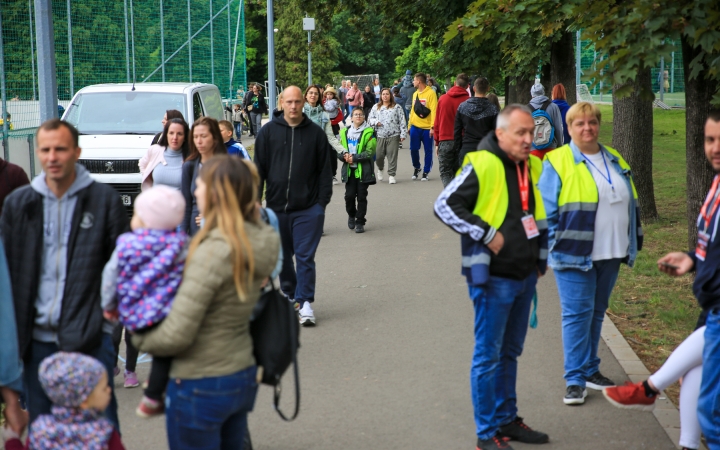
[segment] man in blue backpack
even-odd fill
[[[531,94],[532,98],[529,104],[536,124],[535,134],[532,147],[533,149],[532,154],[543,160],[545,154],[554,149],[561,147],[564,143],[563,131],[564,126],[560,109],[545,95],[544,86],[536,82],[531,89]]]

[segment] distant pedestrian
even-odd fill
[[[563,400],[566,405],[584,404],[588,388],[599,390],[616,384],[600,372],[600,358],[598,352],[602,326],[611,293],[617,279],[621,263],[633,266],[643,242],[637,194],[629,166],[618,151],[598,142],[601,116],[600,111],[595,104],[580,102],[572,106],[567,113],[567,123],[572,140],[570,144],[547,153],[539,183],[547,213],[550,235],[549,264],[553,269],[560,299],[566,392]]]
[[[341,86],[338,90],[339,94],[338,94],[342,109],[343,114],[346,118],[349,114],[348,111],[348,107],[347,94],[350,88],[348,85],[346,80],[342,80]]]
[[[351,116],[353,109],[358,107],[362,108],[363,104],[363,93],[359,89],[357,83],[352,83],[351,87],[348,92],[347,96],[348,104],[348,117]]]
[[[235,103],[233,107],[232,115],[232,119],[236,136],[239,141],[242,136],[243,112],[240,103]]]
[[[454,133],[457,113],[459,105],[468,99],[467,87],[469,83],[469,78],[465,73],[459,73],[456,78],[454,86],[444,95],[438,100],[434,132],[434,140],[437,147],[437,152],[440,176],[444,187],[454,178],[460,166],[458,159],[460,146],[454,145]]]
[[[30,181],[24,170],[19,166],[0,158],[0,213],[2,212],[4,201],[7,196],[16,189],[30,183]]]
[[[340,124],[344,119],[341,102],[338,98],[336,90],[331,85],[325,92],[323,102],[323,108],[328,115],[333,133],[336,138],[339,136]]]
[[[382,86],[378,78],[374,78],[372,89],[375,96],[375,103],[379,103],[381,101],[380,94],[382,90]]]
[[[496,107],[499,112],[502,108],[500,104],[499,97],[494,93],[488,93],[486,97],[490,102],[491,103],[496,106]]]
[[[257,137],[257,132],[262,126],[262,116],[268,113],[268,108],[260,85],[256,83],[253,85],[246,108],[252,124],[255,135]]]
[[[223,120],[218,122],[222,138],[228,154],[241,157],[250,160],[249,154],[243,145],[239,142],[233,139],[233,128],[231,122]]]
[[[538,82],[531,89],[532,98],[529,105],[534,114],[536,123],[535,136],[533,142],[533,154],[542,159],[549,152],[554,149],[562,146],[564,141],[564,125],[559,107],[555,104],[545,95],[544,86]]]
[[[375,128],[377,136],[377,142],[376,161],[378,168],[377,181],[383,181],[383,171],[385,158],[387,155],[389,184],[396,184],[397,159],[399,144],[406,138],[407,132],[407,127],[402,106],[396,104],[388,88],[383,88],[381,95],[381,103],[376,105],[371,109],[370,116],[367,122],[370,126]]]
[[[541,194],[537,186],[543,163],[530,154],[534,125],[529,109],[525,105],[507,106],[499,115],[496,130],[481,141],[480,150],[468,154],[461,172],[444,190],[435,202],[434,210],[438,218],[461,235],[462,267],[474,308],[475,349],[471,366],[471,395],[474,408],[478,450],[511,449],[506,440],[537,444],[549,442],[549,435],[531,429],[518,414],[516,386],[518,359],[522,352],[527,332],[538,279],[546,270],[547,240],[547,225]]]
[[[174,110],[166,110],[166,111],[161,122],[164,131],[167,122],[173,119],[181,119],[185,120],[181,112],[173,109]],[[163,134],[162,130],[161,132],[156,134],[152,140],[151,145],[156,145],[159,141]]]
[[[333,184],[340,184],[336,177],[338,161],[337,160],[337,155],[344,150],[335,136],[332,126],[331,120],[328,113],[321,102],[322,98],[318,86],[309,86],[305,92],[305,103],[303,107],[303,112],[311,121],[317,125],[324,131],[330,145],[330,165],[333,178]]]
[[[341,131],[341,142],[345,151],[337,157],[344,162],[341,171],[341,177],[345,187],[345,197],[346,211],[348,215],[348,227],[356,233],[364,233],[364,227],[366,223],[368,186],[376,183],[373,160],[377,143],[373,128],[368,125],[361,110],[355,109],[351,118],[352,124]]]
[[[286,295],[297,302],[299,307],[300,323],[305,326],[315,325],[316,321],[312,305],[315,300],[316,271],[314,258],[322,233],[326,207],[332,197],[332,177],[330,160],[333,150],[324,131],[303,114],[304,99],[299,87],[291,86],[283,90],[283,114],[276,113],[275,119],[264,127],[256,140],[254,157],[260,177],[260,192],[265,192],[266,206],[277,214],[280,224],[283,252],[283,269],[280,275],[281,287]],[[293,255],[297,263],[297,271],[293,260]]]
[[[369,116],[369,113],[375,103],[376,105],[375,97],[372,91],[372,86],[367,85],[363,93],[363,108],[364,116],[367,117]]]
[[[489,81],[484,77],[477,77],[474,83],[475,96],[462,103],[458,108],[454,126],[454,144],[458,151],[458,164],[462,164],[466,155],[471,152],[478,150],[478,145],[487,135],[492,134],[496,127],[496,122],[500,109],[491,102],[487,93],[489,89]]]
[[[52,402],[43,390],[38,377],[41,362],[47,357],[60,351],[78,351],[99,359],[105,367],[108,379],[112,379],[116,360],[112,339],[113,325],[103,319],[100,295],[101,273],[114,248],[117,237],[128,229],[127,213],[116,191],[106,184],[94,181],[90,174],[78,161],[81,153],[78,131],[67,122],[52,118],[39,126],[36,135],[36,155],[43,169],[30,185],[17,189],[6,198],[0,222],[0,235],[4,241],[13,294],[20,356],[24,362],[24,395],[31,422],[40,415],[51,413]],[[116,403],[114,394],[105,415],[119,429]]]
[[[412,180],[418,179],[422,168],[422,174],[421,181],[428,181],[428,176],[433,164],[433,146],[434,128],[437,105],[437,96],[434,90],[426,85],[426,75],[422,73],[417,73],[414,78],[413,82],[417,90],[415,92],[412,97],[412,107],[409,120],[410,148],[412,162],[414,169]],[[424,164],[422,167],[419,158],[419,153],[421,142],[424,148]]]
[[[400,105],[404,107],[406,117],[406,121],[409,121],[409,117],[412,106],[413,96],[416,91],[412,74],[411,70],[407,70],[402,82],[400,90],[400,96],[405,100],[404,104]]]
[[[200,211],[205,219],[204,225],[189,247],[182,281],[166,318],[158,325],[133,336],[134,342],[141,351],[172,358],[166,394],[166,430],[170,450],[212,449],[242,449],[247,427],[247,416],[253,407],[258,388],[257,368],[249,328],[250,317],[260,295],[261,288],[273,270],[278,257],[279,237],[273,228],[262,221],[258,201],[258,174],[250,161],[221,154],[211,159],[202,166],[195,191]],[[261,129],[262,137],[278,121],[273,121]]]
[[[181,180],[181,190],[186,202],[184,218],[180,228],[192,237],[199,231],[202,218],[194,193],[196,188],[196,180],[202,166],[210,160],[213,156],[227,154],[227,149],[224,144],[218,123],[215,119],[208,117],[201,117],[192,125],[192,140],[190,140],[190,153],[183,164]]]
[[[103,414],[111,402],[112,390],[106,370],[100,361],[80,353],[68,352],[57,352],[42,360],[39,369],[39,382],[52,404],[52,410],[38,417],[32,424],[27,440],[27,447],[22,444],[17,434],[6,435],[5,450],[39,449],[50,450],[84,449],[93,450],[105,449],[110,450],[124,450],[119,432]]]
[[[562,120],[563,128],[564,144],[569,144],[571,139],[568,128],[566,125],[566,114],[570,107],[567,101],[566,92],[563,84],[559,83],[553,87],[552,94],[552,102],[557,105],[560,110]]]
[[[182,164],[189,154],[189,126],[182,118],[173,118],[166,122],[165,127],[157,144],[150,147],[143,157],[139,161],[139,168],[142,178],[141,189],[146,190],[156,184],[167,185],[180,190],[182,181]]]

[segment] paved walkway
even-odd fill
[[[262,386],[249,423],[256,450],[376,449],[381,450],[472,450],[476,440],[469,390],[469,369],[473,343],[473,313],[459,265],[459,237],[435,218],[431,207],[442,187],[435,164],[429,182],[413,181],[407,142],[400,155],[398,184],[391,186],[385,182],[370,188],[368,221],[365,235],[355,235],[346,228],[342,185],[335,186],[333,202],[328,206],[324,237],[317,254],[318,284],[315,307],[318,327],[302,330],[299,358],[303,401],[299,418],[293,423],[284,423],[272,409],[272,389]],[[571,408],[561,403],[564,393],[559,302],[551,273],[539,282],[539,328],[528,332],[525,350],[520,362],[518,387],[520,413],[529,425],[550,434],[551,442],[542,449],[675,449],[652,414],[620,410],[611,406],[598,391],[590,391],[585,405]],[[123,389],[121,376],[115,379],[120,403],[123,438],[128,449],[167,449],[163,418],[145,420],[137,418],[133,411],[141,396],[140,389]],[[619,383],[628,377],[605,345],[601,342],[602,372]],[[290,377],[286,377],[283,406],[290,411],[293,397]],[[149,363],[139,365],[140,379],[146,379]],[[513,444],[518,449],[534,448],[528,445]]]

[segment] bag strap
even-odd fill
[[[280,417],[285,421],[289,422],[295,420],[299,414],[300,402],[300,395],[299,372],[297,360],[297,351],[299,346],[297,333],[292,333],[293,361],[292,359],[293,366],[296,396],[295,394],[295,409],[292,417],[288,418],[281,410],[279,404],[282,391],[281,383],[279,382],[274,389],[274,407]],[[294,310],[291,311],[293,321],[297,320]],[[274,290],[275,288],[274,282],[272,279],[271,284]]]

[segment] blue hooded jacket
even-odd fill
[[[0,346],[0,386],[9,388],[17,392],[23,392],[22,376],[23,369],[19,354],[19,346],[17,338],[16,318],[14,309],[9,272],[2,240],[0,240],[0,342],[3,342]]]

